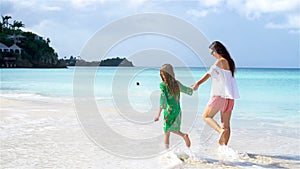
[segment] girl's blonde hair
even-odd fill
[[[180,92],[179,85],[175,77],[175,76],[172,65],[168,64],[164,64],[160,69],[160,74],[162,81],[164,81],[169,90],[173,96],[178,96]]]

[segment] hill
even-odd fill
[[[82,59],[75,59],[77,58],[72,56],[68,59],[65,59],[64,62],[65,62],[67,66],[110,66],[119,67],[117,66],[124,67],[132,67],[134,66],[133,63],[125,58],[118,58],[120,57],[115,58],[107,59],[99,61],[95,61],[89,62]]]
[[[32,32],[25,32],[20,29],[25,26],[21,21],[13,21],[13,23],[10,23],[11,16],[1,16],[2,20],[0,23],[1,28],[0,31],[0,68],[67,68],[67,66],[114,66],[131,67],[134,65],[125,58],[118,58],[107,59],[100,61],[95,61],[89,62],[82,59],[75,59],[77,58],[72,56],[68,59],[58,59],[58,55],[55,51],[50,45],[50,38],[45,39],[42,37]]]
[[[58,59],[58,56],[54,49],[50,45],[50,38],[45,39],[37,34],[30,32],[25,32],[20,29],[25,26],[21,21],[13,21],[13,23],[8,23],[11,18],[10,16],[2,16],[2,20],[0,23],[1,28],[0,31],[0,67],[4,68],[8,67],[27,68],[66,68],[66,66],[62,59]]]

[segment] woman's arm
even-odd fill
[[[210,78],[210,74],[206,73],[201,79],[191,86],[191,88],[195,91],[198,89],[199,85],[200,85],[206,81]]]

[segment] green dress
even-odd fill
[[[160,84],[161,93],[160,98],[160,106],[163,110],[164,108],[164,131],[165,133],[169,131],[180,131],[181,121],[181,116],[180,97],[180,93],[177,100],[174,96],[173,96],[164,82],[163,82],[161,83]],[[180,91],[189,95],[192,95],[193,91],[192,89],[183,85],[179,82],[178,82],[180,90]]]

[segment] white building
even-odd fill
[[[15,44],[13,44],[10,48],[9,46],[10,52],[21,54],[21,50],[23,50]]]
[[[22,51],[22,49],[18,46],[15,44],[11,45],[13,46],[7,47],[5,44],[1,43],[0,44],[0,51],[3,53],[15,53],[21,55]],[[0,66],[3,67],[16,67],[16,59],[18,59],[14,56],[12,55],[3,55],[3,57],[1,61],[2,64]]]
[[[1,52],[9,52],[10,50],[11,49],[2,43],[0,43],[0,48]]]

